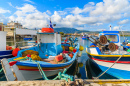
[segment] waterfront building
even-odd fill
[[[20,23],[11,21],[12,22],[7,23],[7,25],[4,25],[4,30],[2,30],[7,32],[7,36],[11,36],[11,38],[14,34],[14,30],[15,28],[19,28],[22,29],[22,25]]]
[[[4,31],[4,26],[2,22],[0,22],[0,31]]]

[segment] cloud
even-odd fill
[[[45,11],[49,14],[51,14],[51,12],[49,10]]]
[[[0,13],[11,13],[11,11],[9,10],[7,10],[0,8]]]
[[[28,4],[24,4],[24,6],[22,7],[16,7],[17,10],[21,10],[23,13],[29,12],[33,12],[37,9],[32,5]]]
[[[117,23],[120,24],[118,25],[125,24],[129,23],[129,20],[127,19],[125,20],[123,20]]]
[[[9,18],[4,16],[5,15],[0,14],[0,22],[3,22],[5,25],[9,20]]]
[[[113,30],[119,30],[121,28],[119,26],[115,26],[114,25]]]
[[[11,16],[9,17],[10,19],[11,20],[20,22],[23,26],[24,27],[31,28],[29,29],[36,28],[41,28],[47,26],[48,21],[46,21],[50,18],[49,17],[46,12],[41,12],[36,9],[37,8],[32,5],[28,4],[24,4],[24,6],[20,7],[16,7],[17,11]]]
[[[47,27],[45,26],[49,23],[49,19],[51,18],[53,23],[55,23],[58,25],[55,27],[69,27],[82,28],[84,28],[79,25],[86,25],[86,27],[92,26],[103,26],[103,24],[107,24],[119,21],[118,24],[125,24],[129,22],[129,20],[128,19],[124,20],[122,20],[126,17],[130,18],[129,17],[130,9],[130,4],[128,0],[103,0],[103,2],[96,3],[92,2],[90,2],[86,4],[81,8],[78,7],[66,8],[63,10],[58,11],[56,10],[53,12],[49,10],[48,10],[44,12],[40,12],[36,7],[36,6],[29,4],[25,4],[21,7],[16,7],[16,9],[17,11],[12,15],[10,17],[11,20],[18,21],[23,24],[24,27],[30,28],[34,28],[39,27],[37,28]],[[118,27],[116,26],[112,29],[118,29]],[[25,1],[30,1],[28,0],[27,0]],[[122,21],[120,21],[121,19]],[[100,27],[102,28],[104,27]],[[98,29],[97,27],[96,29]]]
[[[99,26],[104,24],[102,23],[97,23],[93,24],[95,26]]]
[[[23,0],[32,4],[36,4],[32,1],[30,0]]]
[[[16,8],[11,4],[13,3],[9,2],[8,3],[11,7]]]

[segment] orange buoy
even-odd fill
[[[20,49],[19,48],[15,48],[12,52],[12,53],[13,56],[17,56],[17,54]]]
[[[71,53],[68,55],[72,58],[73,57],[73,53]]]
[[[6,46],[6,50],[12,50],[12,47],[10,46]]]
[[[57,55],[56,57],[55,55],[55,60],[59,62],[59,61],[63,60],[63,56],[61,55]]]
[[[125,45],[128,46],[130,46],[130,44]]]

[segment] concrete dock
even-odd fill
[[[75,81],[71,81],[67,82],[63,80],[41,80],[27,81],[2,81],[0,82],[0,86],[130,86],[130,79],[121,79],[123,80],[117,79],[95,79],[97,80],[88,79],[84,80],[80,79],[76,79]]]

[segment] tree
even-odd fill
[[[62,35],[64,35],[64,33],[62,32],[58,32]]]

